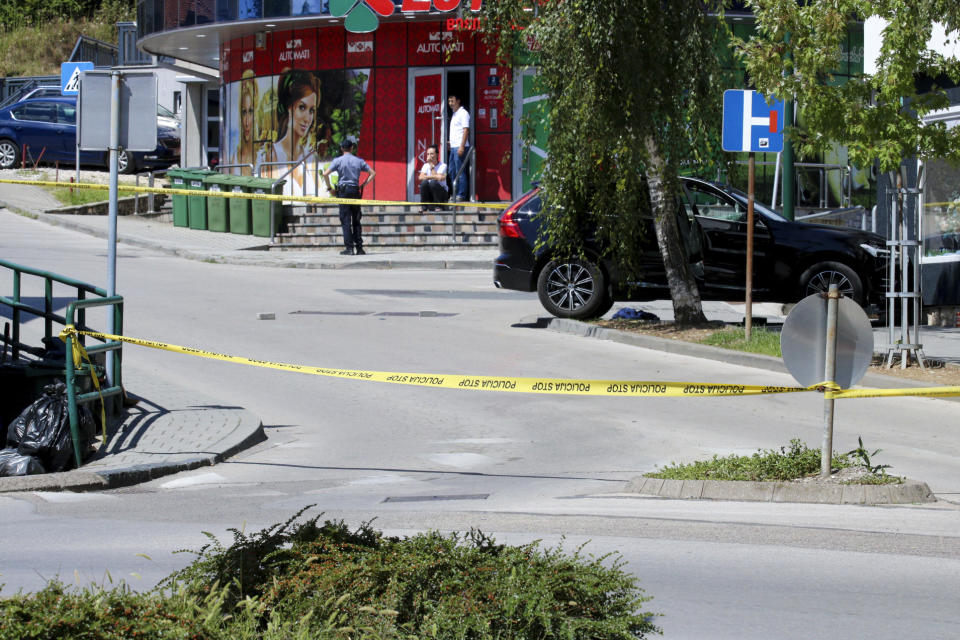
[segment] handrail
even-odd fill
[[[42,357],[47,351],[20,343],[20,334],[22,314],[27,313],[44,319],[44,343],[48,344],[54,338],[53,329],[54,322],[64,326],[73,325],[79,330],[89,329],[86,324],[86,308],[107,305],[113,306],[115,332],[122,333],[123,319],[123,298],[119,296],[108,297],[104,289],[69,277],[0,259],[0,266],[13,271],[12,297],[0,296],[0,303],[10,307],[13,330],[12,336],[0,338],[4,344],[12,345],[12,360],[19,359],[21,351]],[[122,393],[121,359],[119,355],[113,359],[113,377],[114,385],[97,393],[77,394],[74,388],[76,375],[72,357],[72,336],[67,342],[65,354],[65,373],[75,458],[79,467],[81,454],[79,449],[77,413],[76,405]],[[42,278],[44,282],[44,302],[42,308],[25,303],[22,299],[22,279],[24,275]],[[55,282],[76,289],[76,299],[69,303],[65,316],[55,313],[53,307],[53,286]],[[87,348],[88,353],[94,354],[107,351],[122,351],[122,342],[111,342]],[[87,294],[100,297],[88,299]],[[84,338],[79,337],[80,344],[84,344]]]
[[[223,169],[227,169],[249,167],[251,171],[252,176],[255,168],[253,163],[235,163],[233,164],[218,164],[215,170],[219,172]]]
[[[470,146],[465,157],[452,181],[452,192],[450,197],[456,200],[457,187],[460,177],[468,165],[470,160],[475,151],[476,146]],[[457,207],[453,206],[451,211],[452,217],[451,221],[452,237],[455,242],[456,240],[456,223]]]
[[[289,170],[273,181],[274,186],[283,180],[301,164],[304,166],[304,172],[306,175],[306,161],[316,153],[318,149],[314,149],[298,160],[294,161],[282,161],[260,162],[256,164],[255,171],[255,176],[260,177],[262,167],[267,166],[284,166],[291,165]],[[270,206],[270,241],[272,245],[275,240],[275,228],[274,207]],[[314,179],[314,194],[318,193],[318,183],[316,173]]]

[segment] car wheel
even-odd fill
[[[0,142],[0,169],[9,169],[14,168],[19,164],[20,156],[20,151],[17,145],[12,141],[8,139],[2,139]]]
[[[807,269],[801,277],[801,292],[803,297],[827,292],[831,284],[837,284],[840,293],[845,297],[851,298],[860,305],[864,304],[864,291],[861,279],[851,268],[844,264],[836,262],[822,262],[814,265]]]
[[[596,317],[609,310],[612,303],[607,294],[604,274],[596,264],[588,260],[552,260],[544,267],[539,276],[537,289],[541,303],[548,312],[555,316],[564,318],[583,319]]]
[[[120,149],[117,160],[118,168],[118,172],[124,174],[129,174],[134,172],[135,168],[135,164],[131,155],[126,149]]]

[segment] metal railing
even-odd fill
[[[827,173],[833,171],[840,171],[842,188],[840,206],[849,208],[852,197],[852,169],[849,165],[830,164],[806,162],[796,162],[794,166],[795,175],[800,176],[802,171],[805,176],[807,169],[812,169],[816,171],[818,179],[818,208],[824,209],[829,207],[828,195],[829,187]],[[795,180],[796,190],[796,200],[797,204],[808,201],[803,197],[803,187],[800,180]],[[776,199],[778,186],[776,176],[773,191],[773,199],[771,203],[771,208],[777,208]],[[779,172],[779,163],[774,161],[755,162],[756,166],[776,166]],[[739,160],[736,164],[747,164],[747,161]]]
[[[105,290],[72,278],[2,260],[0,266],[10,270],[13,276],[11,297],[0,296],[0,304],[11,308],[12,335],[3,334],[4,354],[8,343],[12,348],[12,360],[20,360],[21,351],[42,359],[49,350],[24,344],[20,341],[23,313],[44,319],[44,344],[50,345],[54,339],[53,327],[54,323],[64,326],[73,325],[79,330],[93,330],[86,325],[86,308],[112,305],[115,331],[122,334],[123,306],[123,296],[108,297]],[[68,393],[70,427],[73,440],[75,459],[78,467],[82,464],[78,433],[79,423],[77,405],[122,394],[122,342],[107,342],[86,348],[83,336],[77,338],[91,356],[110,351],[117,351],[113,361],[113,385],[96,392],[77,394],[75,389],[77,372],[72,355],[73,338],[69,337],[66,342],[65,359],[63,371]],[[22,295],[22,282],[24,274],[43,279],[44,297],[42,309],[24,302]],[[65,316],[57,314],[54,309],[53,287],[55,283],[76,289],[76,299],[69,302]],[[98,376],[97,370],[87,370],[87,375]],[[87,299],[88,294],[99,297]]]
[[[215,169],[216,171],[220,172],[224,169],[228,169],[249,167],[253,176],[255,168],[253,163],[235,163],[233,164],[218,164]]]
[[[452,180],[452,191],[449,197],[455,202],[456,200],[457,186],[462,175],[475,154],[475,146],[470,146],[459,168],[457,173]],[[452,236],[455,242],[457,231],[456,227],[457,211],[457,206],[451,207],[452,220],[451,220]]]
[[[256,164],[254,171],[255,177],[261,177],[261,171],[263,167],[272,166],[289,166],[290,168],[278,178],[273,181],[273,186],[286,179],[298,166],[303,165],[304,175],[307,175],[307,160],[314,156],[318,151],[314,149],[298,160],[294,161],[283,161],[261,162]],[[270,207],[270,243],[274,244],[276,230],[275,211],[274,207]],[[314,194],[318,194],[319,177],[318,179],[319,167],[314,173]]]

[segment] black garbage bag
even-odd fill
[[[21,455],[35,456],[49,473],[68,470],[74,466],[73,444],[70,431],[68,402],[66,385],[59,380],[44,387],[42,396],[25,409],[10,426],[8,433],[8,446],[15,447]],[[90,449],[95,437],[95,424],[90,410],[84,405],[78,406],[80,445],[81,455],[85,455]]]
[[[20,454],[16,449],[10,448],[0,449],[0,477],[22,476],[47,473],[39,460],[33,456]]]

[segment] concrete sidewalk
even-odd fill
[[[366,256],[343,256],[338,253],[342,247],[325,248],[312,251],[269,251],[269,239],[247,235],[197,230],[176,226],[155,216],[127,215],[116,218],[118,243],[146,248],[176,256],[199,261],[231,264],[288,268],[341,269],[359,268],[378,269],[400,268],[415,269],[492,269],[493,260],[498,253],[496,249],[452,248],[448,250],[404,251],[384,251],[368,247]],[[108,217],[104,216],[51,213],[61,205],[48,193],[36,186],[0,183],[0,205],[19,211],[47,224],[58,226],[102,238],[108,238]]]
[[[29,476],[0,478],[0,493],[20,491],[77,491],[107,489],[139,483],[158,477],[217,463],[240,451],[266,439],[260,419],[243,407],[223,406],[192,389],[188,391],[138,369],[131,378],[132,397],[139,400],[136,405],[125,409],[123,418],[108,429],[108,444],[78,470]]]

